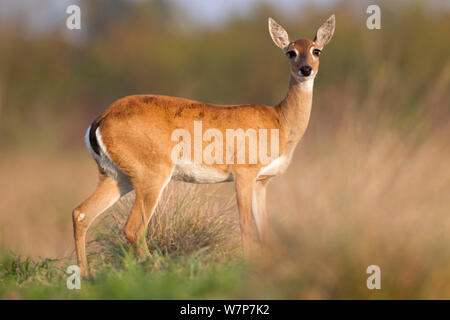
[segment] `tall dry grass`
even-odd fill
[[[448,64],[417,98],[418,115],[402,115],[397,108],[399,98],[411,89],[399,86],[394,69],[374,80],[367,96],[359,100],[349,91],[331,93],[314,107],[311,129],[306,135],[286,175],[278,178],[271,184],[268,201],[275,233],[270,252],[272,256],[263,271],[271,276],[276,287],[284,288],[280,294],[285,297],[306,298],[450,298],[450,157],[448,113],[448,99],[450,80],[450,69]],[[365,284],[367,277],[366,268],[373,264],[380,266],[382,277],[382,290],[369,291]],[[327,117],[332,123],[323,123]],[[337,106],[339,117],[334,113]]]
[[[0,204],[0,247],[0,251],[8,251],[33,258],[56,257],[69,254],[73,251],[73,237],[72,224],[70,220],[70,209],[87,196],[95,189],[96,179],[96,168],[94,163],[85,152],[81,152],[77,150],[57,150],[31,147],[25,150],[2,150],[0,165],[0,191],[1,195]]]
[[[189,255],[200,251],[204,253],[216,252],[233,255],[239,248],[239,229],[234,196],[226,188],[220,187],[207,188],[196,185],[190,185],[178,182],[171,182],[164,192],[150,221],[146,240],[152,254],[170,256]],[[92,239],[88,244],[90,251],[89,257],[94,258],[93,264],[100,263],[113,263],[124,254],[124,249],[131,249],[123,231],[127,219],[135,198],[134,191],[120,200],[118,204],[106,214],[104,218],[95,225],[91,234]]]

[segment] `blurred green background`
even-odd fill
[[[377,107],[394,109],[404,115],[414,110],[419,95],[448,63],[449,52],[450,12],[448,3],[435,1],[374,1],[382,7],[382,30],[368,30],[365,26],[367,1],[321,1],[319,5],[304,1],[288,1],[282,6],[274,1],[250,1],[244,13],[231,11],[227,15],[209,14],[207,10],[196,15],[185,9],[187,1],[75,1],[82,9],[82,30],[67,30],[65,24],[65,6],[74,2],[68,1],[55,5],[56,1],[31,1],[27,10],[8,10],[15,15],[7,17],[7,4],[16,2],[2,0],[2,19],[0,31],[0,140],[2,148],[27,144],[49,144],[63,148],[79,147],[82,142],[80,138],[91,119],[117,99],[130,94],[155,93],[187,97],[208,102],[229,104],[242,103],[275,104],[284,96],[288,78],[287,63],[270,39],[267,29],[267,17],[272,16],[284,26],[293,38],[313,37],[318,26],[333,12],[337,15],[336,35],[324,53],[317,85],[323,93],[331,88],[345,90],[355,84],[358,90],[354,95],[364,95],[377,73],[382,69],[394,68],[399,77],[396,88],[398,101],[395,106],[382,105]],[[223,2],[213,1],[218,8],[228,8]],[[36,18],[49,8],[53,8],[47,16]],[[411,90],[416,94],[403,96],[405,89]],[[194,9],[202,6],[202,1],[194,1]]]

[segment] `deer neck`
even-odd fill
[[[286,151],[290,153],[302,137],[307,127],[309,121],[312,103],[313,85],[314,79],[309,80],[302,82],[298,82],[291,74],[288,91],[286,97],[282,100],[278,106],[280,114],[280,121],[283,132],[284,131],[286,138]]]

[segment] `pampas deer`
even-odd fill
[[[214,105],[182,98],[157,95],[134,95],[123,98],[115,102],[89,126],[86,135],[86,143],[99,168],[99,183],[93,194],[73,211],[74,234],[78,264],[83,275],[89,274],[85,250],[86,234],[91,223],[122,196],[134,189],[136,194],[135,201],[125,226],[125,236],[133,245],[138,256],[150,255],[145,240],[145,232],[160,197],[170,180],[179,180],[192,183],[218,183],[230,181],[235,182],[243,249],[246,256],[256,247],[251,235],[255,224],[262,239],[268,230],[266,206],[266,187],[271,178],[284,172],[290,163],[294,150],[307,128],[311,110],[314,80],[319,68],[319,57],[323,48],[332,39],[336,20],[333,14],[318,30],[314,40],[302,39],[291,41],[285,29],[272,19],[268,20],[270,34],[274,42],[288,59],[290,79],[286,97],[274,106],[252,104],[242,105]],[[271,161],[255,161],[250,148],[255,141],[255,133],[263,130],[276,132],[271,138]],[[191,146],[182,150],[177,139],[179,130],[184,130],[192,136],[198,135],[193,125],[201,121],[202,128],[214,130],[202,136],[199,144],[192,146],[195,156],[193,161],[190,157]],[[226,133],[231,131],[232,142],[225,145],[215,144]],[[211,141],[209,155],[215,160],[206,159],[207,141]],[[259,135],[259,155],[263,147],[263,137]],[[197,152],[205,149],[204,158]],[[237,141],[237,148],[233,149],[235,137]],[[226,153],[225,161],[219,158]]]

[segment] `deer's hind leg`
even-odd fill
[[[171,179],[172,171],[172,167],[158,167],[158,170],[147,170],[146,174],[138,175],[139,179],[132,180],[136,195],[136,199],[128,219],[125,226],[125,234],[127,239],[133,246],[138,257],[143,258],[146,256],[151,256],[145,239],[147,226],[157,206],[159,200],[165,188]]]
[[[78,264],[81,273],[84,277],[88,275],[88,267],[86,255],[86,235],[89,227],[96,218],[110,207],[123,195],[132,190],[131,185],[127,184],[121,184],[114,178],[101,174],[97,188],[86,200],[74,209],[72,214],[76,252]]]

